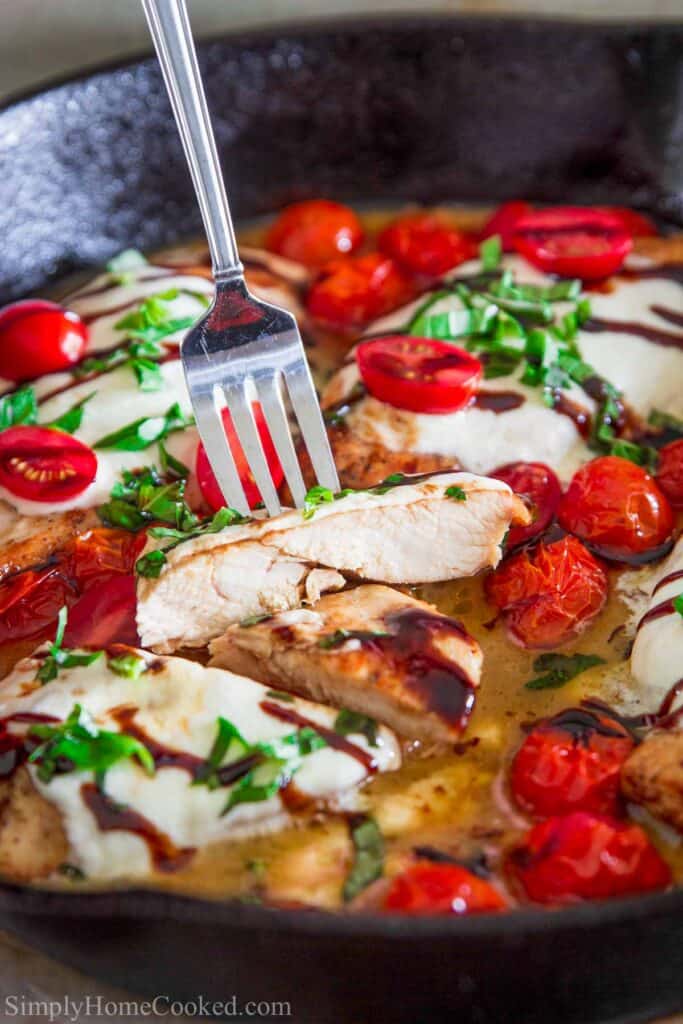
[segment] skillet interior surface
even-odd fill
[[[552,22],[419,18],[272,31],[211,42],[201,49],[207,89],[237,217],[254,217],[297,197],[314,194],[365,200],[482,201],[520,195],[543,200],[638,205],[673,223],[683,224],[683,26],[594,26]],[[290,1000],[294,1019],[317,1022],[368,1019],[434,1021],[456,1011],[473,1021],[579,1021],[638,1020],[683,1007],[683,898],[680,893],[553,912],[466,920],[398,921],[205,903],[161,893],[72,896],[6,887],[0,891],[2,923],[53,955],[124,986],[152,993]],[[42,288],[62,274],[96,265],[127,245],[151,249],[191,236],[201,226],[159,73],[153,61],[145,60],[68,82],[11,105],[0,114],[0,232],[0,302]]]

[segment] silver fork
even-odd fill
[[[222,405],[227,405],[237,434],[269,515],[280,512],[280,501],[268,467],[253,414],[253,403],[259,401],[296,507],[303,505],[306,488],[292,437],[281,385],[285,381],[292,408],[319,484],[336,492],[340,484],[297,324],[290,313],[254,298],[246,287],[184,0],[142,0],[185,152],[208,239],[216,285],[215,301],[203,319],[192,328],[180,345],[187,384],[199,432],[226,503],[245,515],[250,511],[221,420]]]

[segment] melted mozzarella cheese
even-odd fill
[[[642,624],[637,632],[631,656],[632,673],[642,689],[642,700],[645,710],[654,712],[672,687],[683,678],[683,615],[673,611]],[[671,575],[683,571],[683,537],[680,537],[670,556],[653,575],[650,591],[651,595],[646,611],[651,611],[661,604],[683,593],[683,576],[673,580],[653,592],[659,583]]]
[[[26,711],[65,719],[78,702],[102,730],[121,731],[113,712],[123,707],[136,708],[135,725],[157,741],[172,749],[206,758],[214,741],[219,715],[233,723],[249,743],[272,741],[295,731],[296,726],[273,717],[260,707],[268,689],[245,677],[178,658],[157,659],[158,667],[133,680],[111,673],[103,656],[89,667],[62,670],[56,680],[43,686],[35,682],[36,661],[23,661],[0,686],[0,717]],[[264,801],[240,804],[222,815],[230,789],[192,785],[188,771],[175,767],[161,767],[151,777],[135,762],[127,759],[106,772],[105,791],[115,801],[142,815],[178,847],[200,847],[217,840],[233,840],[278,828],[290,820],[279,794]],[[48,784],[40,781],[33,766],[28,767],[40,793],[60,810],[71,849],[70,857],[92,879],[143,876],[152,869],[148,846],[140,836],[128,831],[102,831],[82,800],[81,785],[92,780],[92,772],[57,773]],[[305,757],[294,777],[298,789],[310,796],[352,807],[356,788],[368,776],[365,767],[355,757],[327,746]],[[372,753],[381,772],[400,766],[400,749],[394,734],[380,726],[377,747],[370,748],[364,735],[347,737],[356,747]],[[332,729],[337,711],[298,698],[281,706],[323,726]]]

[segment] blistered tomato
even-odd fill
[[[416,294],[416,288],[413,282],[398,266],[394,260],[378,253],[369,254],[329,264],[310,288],[306,301],[308,313],[322,323],[339,330],[348,330],[362,328],[373,320],[410,301]]]
[[[451,226],[435,213],[424,212],[405,215],[391,222],[378,236],[378,246],[380,251],[393,258],[406,271],[413,274],[433,278],[438,277],[476,255],[476,247],[471,239]]]
[[[497,889],[487,881],[478,877],[460,865],[419,861],[392,879],[383,904],[385,910],[414,916],[442,914],[462,915],[498,911],[505,908],[506,902]]]
[[[315,199],[292,204],[281,213],[270,228],[266,237],[266,248],[281,255],[310,267],[318,268],[342,255],[351,254],[363,240],[363,230],[358,218],[352,209],[340,203],[324,199]]]

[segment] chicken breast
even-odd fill
[[[632,753],[622,769],[622,790],[627,799],[644,806],[653,816],[666,822],[683,833],[683,731],[655,731]]]
[[[3,533],[0,539],[0,581],[11,575],[24,569],[44,564],[77,536],[101,524],[94,509],[77,509],[69,512],[57,513],[44,517],[20,517],[12,513],[14,520]]]
[[[287,611],[250,626],[236,625],[211,644],[212,664],[247,675],[274,686],[376,719],[405,735],[429,741],[456,740],[469,718],[481,673],[482,653],[478,644],[458,621],[438,613],[432,606],[382,585],[364,585],[322,598],[313,608]]]
[[[92,880],[144,877],[155,871],[180,871],[198,848],[213,842],[240,839],[277,829],[321,805],[355,809],[357,787],[371,775],[400,766],[399,743],[390,731],[382,728],[369,740],[361,731],[338,728],[338,712],[306,701],[279,698],[251,679],[182,659],[153,657],[141,650],[120,647],[57,670],[56,677],[43,684],[35,672],[45,665],[45,655],[23,661],[0,685],[0,718],[15,739],[16,769],[5,782],[0,814],[0,868],[7,877],[23,880],[51,875],[65,859]]]
[[[667,560],[657,569],[652,578],[650,599],[645,613],[639,621],[631,657],[631,670],[638,684],[641,704],[646,711],[655,712],[668,693],[683,677],[683,616],[677,612],[673,604],[674,599],[683,593],[683,537],[681,537]]]
[[[423,479],[408,479],[401,485],[348,494],[324,501],[307,512],[292,509],[274,518],[229,527],[217,534],[199,536],[171,550],[159,578],[139,580],[137,624],[143,645],[167,652],[183,646],[203,646],[235,622],[254,616],[298,607],[312,586],[319,591],[341,588],[346,578],[410,584],[466,577],[500,561],[500,545],[511,522],[527,522],[530,514],[522,501],[504,483],[467,474],[448,473]],[[323,587],[315,570],[326,569]]]

